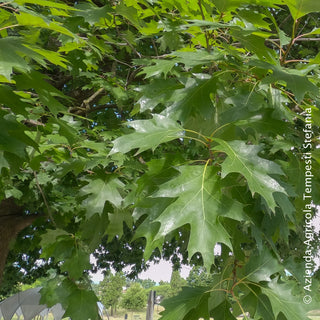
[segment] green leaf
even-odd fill
[[[73,38],[74,38],[78,37],[73,33],[64,27],[59,24],[58,22],[52,21],[51,21],[44,16],[41,15],[29,10],[25,9],[23,10],[25,11],[20,11],[18,15],[16,15],[16,18],[20,26],[28,26],[47,29],[66,35]]]
[[[169,32],[165,32],[163,36],[156,41],[159,43],[160,43],[160,50],[164,51],[168,48],[170,50],[175,50],[180,49],[183,45],[183,41],[180,35],[174,30],[173,30]]]
[[[295,74],[295,71],[285,70],[281,69],[278,67],[274,67],[273,70],[273,76],[269,77],[274,81],[278,81],[281,80],[286,82],[287,86],[295,95],[298,102],[300,102],[304,97],[307,92],[312,93],[315,95],[319,95],[319,88],[318,88],[311,82],[310,82],[306,76],[298,75],[300,74]]]
[[[42,237],[42,242],[41,240],[42,246],[44,246],[51,245],[51,244],[56,242],[58,237],[63,236],[69,236],[70,234],[64,230],[60,229],[56,229],[52,230],[48,230]]]
[[[22,159],[27,159],[26,147],[31,145],[34,149],[38,150],[38,145],[28,136],[23,132],[26,131],[26,127],[16,121],[15,117],[11,114],[7,114],[0,111],[0,150],[4,151],[9,152],[16,155]]]
[[[34,58],[35,54],[38,54],[47,60],[53,64],[61,67],[65,69],[67,69],[67,64],[68,62],[69,61],[64,58],[57,52],[52,51],[43,49],[44,48],[39,48],[34,46],[28,45],[25,44],[24,46],[34,52],[33,56]]]
[[[67,302],[68,303],[64,317],[69,317],[72,319],[82,320],[95,319],[99,319],[98,313],[98,309],[97,302],[98,300],[93,291],[88,291],[84,289],[74,287],[71,293],[68,297]]]
[[[158,59],[156,60],[152,60],[153,64],[153,65],[142,68],[144,69],[138,74],[145,74],[145,79],[161,75],[162,74],[164,74],[165,79],[166,78],[168,73],[172,70],[176,63],[174,59],[170,60]]]
[[[107,215],[101,215],[97,213],[92,216],[92,217],[88,219],[83,221],[80,227],[81,237],[81,238],[88,246],[92,253],[101,242],[102,237],[105,235],[106,229],[108,225],[108,219]]]
[[[74,247],[74,238],[73,240],[72,235],[64,230],[60,229],[56,229],[54,230],[48,230],[45,234],[41,236],[41,243],[42,251],[41,255],[46,258],[50,258],[54,256],[58,261],[62,261],[66,258],[70,257],[73,251]]]
[[[92,3],[76,3],[75,8],[79,10],[76,13],[77,16],[80,16],[84,18],[87,23],[92,24],[92,25],[97,24],[105,19],[109,16],[110,9],[111,8],[107,5],[100,7],[96,6]]]
[[[11,75],[14,68],[20,71],[27,71],[31,70],[30,65],[25,61],[26,60],[22,57],[28,55],[32,56],[32,51],[24,47],[21,43],[19,38],[15,37],[0,38],[0,62],[1,60],[0,69],[0,74],[4,76],[7,80],[11,80]]]
[[[119,238],[121,238],[123,234],[123,223],[126,223],[127,226],[131,228],[132,226],[132,217],[130,212],[126,209],[115,209],[115,212],[112,213],[108,213],[109,222],[108,226],[106,230],[106,234],[108,235],[108,239],[109,243],[115,236],[119,236]]]
[[[267,287],[261,287],[262,293],[266,295],[271,303],[273,314],[277,317],[281,312],[289,320],[307,320],[308,318],[306,315],[306,310],[302,301],[298,297],[294,296],[292,291],[294,283],[279,283],[276,278],[269,282]],[[259,296],[259,302],[262,302]]]
[[[134,211],[133,217],[137,220],[142,216],[147,215],[147,217],[139,226],[135,233],[133,240],[140,238],[146,238],[146,246],[144,250],[144,255],[145,259],[149,259],[155,248],[159,248],[161,250],[164,238],[165,237],[159,237],[155,240],[159,230],[160,226],[160,222],[155,222],[164,210],[173,202],[173,198],[147,198],[142,201],[138,203]]]
[[[208,310],[208,306],[202,305],[200,310],[200,314],[197,314],[197,317],[190,318],[187,316],[189,312],[192,312],[195,308],[199,308],[202,299],[208,300],[209,295],[208,288],[192,287],[183,287],[181,292],[175,297],[168,300],[165,300],[162,304],[166,310],[161,313],[162,317],[160,318],[163,320],[174,320],[193,319],[197,319],[201,317],[208,319],[209,315]]]
[[[309,13],[314,12],[320,12],[320,5],[319,1],[315,0],[287,0],[283,3],[288,6],[292,15],[293,19],[296,20]]]
[[[21,97],[14,92],[9,86],[4,85],[0,85],[0,91],[1,103],[8,107],[16,114],[21,114],[26,116],[28,113],[27,108],[32,106],[22,101]]]
[[[210,314],[214,317],[214,320],[236,320],[237,318],[233,316],[231,312],[230,311],[232,308],[232,306],[229,301],[225,300],[221,303],[221,304],[214,309],[212,310]]]
[[[208,77],[207,75],[199,75],[199,78],[188,78],[188,79],[185,85],[185,88],[176,90],[171,99],[174,99],[174,103],[162,113],[169,113],[173,117],[178,120],[184,123],[186,121],[191,117],[200,114],[205,120],[211,117],[214,111],[214,107],[209,94],[216,92],[216,86],[217,80],[216,76],[212,77]]]
[[[213,0],[214,4],[221,13],[225,13],[234,9],[236,9],[242,6],[244,6],[252,4],[256,4],[269,7],[274,7],[274,3],[281,3],[281,0],[276,1],[268,0],[248,0],[244,2],[243,0]]]
[[[279,66],[272,65],[266,62],[261,61],[251,60],[250,64],[264,69],[265,70],[272,70],[272,74],[263,79],[263,83],[267,83],[268,84],[277,82],[282,81],[286,83],[288,89],[293,92],[299,104],[307,92],[314,94],[316,97],[319,93],[319,88],[307,79],[308,78],[299,71],[286,68]]]
[[[213,139],[220,144],[212,149],[217,150],[221,152],[225,152],[228,156],[221,165],[222,169],[222,178],[232,172],[237,172],[244,176],[252,193],[253,194],[257,192],[265,199],[269,207],[274,210],[277,205],[272,194],[276,192],[286,193],[285,189],[273,178],[269,175],[282,175],[284,174],[279,165],[271,161],[262,158],[257,155],[262,150],[262,146],[252,145],[248,145],[242,141],[233,141],[229,142],[216,138]]]
[[[64,99],[68,99],[68,97],[51,85],[46,81],[47,76],[38,72],[33,70],[32,72],[25,74],[21,74],[14,77],[18,89],[23,90],[28,90],[32,89],[36,91],[39,95],[39,99],[42,104],[50,109],[51,112],[56,115],[60,112],[66,112],[66,107],[54,97],[58,97]]]
[[[243,29],[238,28],[240,29],[234,29],[232,30],[232,34],[236,39],[240,41],[242,45],[252,53],[257,55],[261,60],[265,60],[271,63],[275,63],[275,56],[273,50],[272,50],[265,46],[265,38],[252,33],[252,31],[246,31]]]
[[[135,27],[139,28],[141,25],[141,21],[139,18],[138,14],[139,14],[136,8],[132,6],[126,6],[125,2],[120,2],[116,7],[116,12],[124,17],[130,21]]]
[[[220,61],[218,60],[223,60],[224,56],[220,51],[214,48],[211,52],[206,51],[208,50],[204,50],[180,51],[176,51],[171,54],[176,57],[174,58],[175,62],[184,65],[185,69],[194,68],[192,67],[199,66],[208,65],[208,66],[212,65],[212,63]],[[223,26],[222,24],[221,27]]]
[[[170,99],[174,92],[174,90],[178,89],[182,87],[182,85],[177,83],[177,81],[169,78],[164,81],[161,79],[153,79],[149,84],[140,86],[139,90],[142,94],[142,96],[137,103],[140,104],[140,108],[141,112],[148,110],[153,110],[156,106],[160,104],[164,104]]]
[[[232,9],[238,8],[239,6],[243,4],[243,1],[241,0],[213,0],[213,2],[217,9],[222,13],[223,13]]]
[[[104,177],[101,177],[90,179],[88,184],[81,189],[82,194],[90,195],[82,202],[87,211],[87,217],[89,218],[91,217],[96,213],[102,214],[106,201],[108,201],[117,207],[120,206],[123,199],[119,191],[123,187],[123,183],[119,179],[114,176],[108,176]]]
[[[2,151],[0,151],[0,173],[1,175],[2,168],[9,168],[10,166],[6,159],[5,160],[4,152]]]
[[[46,0],[15,0],[15,4],[16,3],[20,5],[25,5],[26,3],[31,4],[42,6],[46,6],[52,8],[62,9],[67,10],[74,10],[76,9],[63,3]]]
[[[126,123],[137,131],[128,135],[122,136],[118,138],[114,141],[114,145],[109,155],[119,152],[126,153],[133,149],[137,149],[136,155],[148,149],[155,150],[159,144],[173,140],[183,136],[183,128],[175,121],[160,115],[154,114],[153,119],[147,120],[138,120]]]
[[[218,168],[211,166],[202,166],[182,166],[178,168],[180,175],[167,182],[160,186],[159,190],[152,195],[153,198],[161,197],[170,198],[177,198],[173,203],[168,206],[156,220],[161,223],[161,226],[156,239],[166,235],[172,231],[184,225],[190,225],[191,230],[188,246],[188,254],[190,258],[197,252],[201,253],[205,266],[209,271],[214,259],[214,248],[217,243],[223,243],[231,248],[231,243],[227,232],[221,222],[221,218],[225,216],[238,220],[242,218],[242,208],[241,204],[228,198],[221,193],[220,178],[218,175]]]
[[[248,263],[246,264],[244,274],[245,274],[245,278],[251,281],[255,282],[266,281],[270,281],[272,275],[278,272],[283,271],[283,267],[275,257],[266,249],[260,253],[256,253],[251,255]]]
[[[72,255],[67,259],[66,259],[60,269],[64,272],[68,272],[69,276],[73,279],[78,279],[82,276],[84,271],[90,269],[91,269],[90,258],[90,257],[89,253],[85,251],[80,248],[75,248],[73,251]]]

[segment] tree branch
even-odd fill
[[[83,100],[82,105],[81,103],[81,107],[87,109],[85,110],[90,110],[91,106],[90,108],[90,103],[94,101],[100,94],[104,92],[105,89],[103,88],[101,88],[99,89],[87,99]]]

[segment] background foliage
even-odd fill
[[[226,0],[183,0],[63,1],[14,0],[0,2],[0,153],[1,245],[1,262],[7,261],[1,286],[3,294],[8,295],[17,282],[32,282],[50,269],[48,280],[42,290],[43,299],[49,306],[61,301],[66,311],[65,316],[81,320],[97,318],[96,297],[91,288],[87,272],[96,268],[90,264],[90,253],[94,252],[100,268],[121,270],[125,265],[133,264],[132,277],[162,256],[176,263],[185,262],[203,266],[214,274],[207,287],[189,287],[165,304],[164,320],[210,318],[233,319],[248,311],[252,319],[306,319],[306,311],[319,303],[318,281],[314,275],[311,289],[314,304],[306,305],[301,301],[305,293],[304,261],[306,246],[314,256],[318,249],[317,234],[311,242],[304,243],[304,210],[310,198],[319,205],[319,85],[319,2],[315,0]],[[305,191],[305,169],[310,165],[314,174],[308,198],[302,198]],[[11,239],[27,225],[9,249]],[[221,249],[219,256],[213,253],[217,244]],[[311,160],[302,157],[307,152],[312,152]],[[306,118],[310,113],[313,119],[311,125]],[[2,230],[12,230],[11,236]]]

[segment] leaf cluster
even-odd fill
[[[42,290],[43,301],[50,305],[61,301],[68,317],[81,320],[98,318],[96,299],[88,279],[88,272],[97,268],[90,263],[90,254],[95,254],[99,267],[109,270],[112,265],[120,270],[128,264],[134,264],[132,276],[147,267],[149,262],[164,257],[178,265],[181,261],[204,267],[213,274],[209,286],[186,288],[176,297],[165,303],[164,319],[193,319],[197,318],[234,319],[241,314],[249,314],[256,319],[305,319],[307,306],[301,302],[305,285],[302,271],[306,246],[303,229],[306,207],[314,216],[319,200],[319,87],[318,21],[320,8],[317,0],[258,0],[190,0],[187,5],[183,0],[135,1],[61,1],[16,0],[0,4],[0,201],[13,198],[23,212],[22,218],[35,215],[39,218],[19,236],[8,258],[8,265],[16,261],[16,268],[7,270],[5,277],[12,285],[18,281],[29,282],[49,268],[55,268]],[[312,165],[312,188],[304,198],[306,165]],[[314,256],[319,246],[316,236],[306,244]],[[313,281],[314,302],[318,299],[317,281]],[[15,281],[13,275],[22,268],[26,269]],[[0,219],[6,220],[6,215],[1,212]],[[22,240],[26,240],[30,249],[25,247]]]

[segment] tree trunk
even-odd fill
[[[38,217],[35,215],[24,215],[24,209],[21,207],[16,205],[13,198],[8,198],[0,202],[0,287],[1,285],[2,279],[7,257],[9,252],[10,244],[16,237],[19,232],[31,224]]]
[[[155,301],[155,291],[151,290],[149,293],[148,299],[148,303],[146,316],[146,320],[153,320],[154,305]]]

